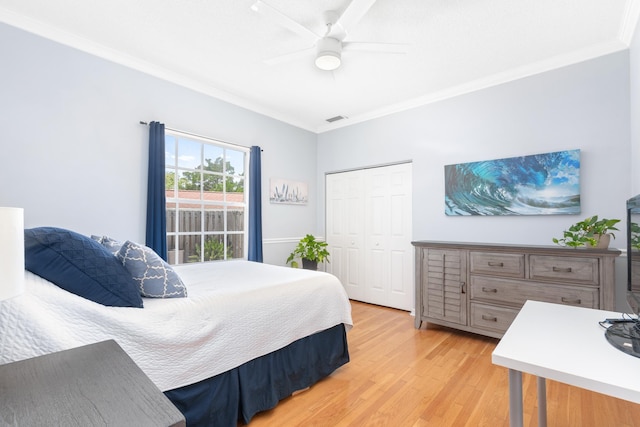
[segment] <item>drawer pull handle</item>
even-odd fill
[[[581,299],[571,299],[564,297],[562,297],[561,300],[563,303],[570,304],[581,304]]]
[[[504,263],[502,262],[488,262],[488,265],[492,267],[504,267]]]
[[[552,271],[557,272],[563,272],[568,273],[572,272],[572,268],[570,267],[565,268],[555,267],[556,266],[552,267]]]
[[[497,322],[497,317],[493,316],[485,315],[483,313],[482,318],[482,320],[488,321]]]
[[[497,289],[495,288],[490,288],[482,287],[482,291],[488,293],[497,293]]]

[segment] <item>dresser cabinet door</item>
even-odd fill
[[[423,274],[422,278],[423,294],[423,314],[427,317],[444,320],[454,323],[463,325],[467,325],[467,299],[466,288],[467,268],[466,251],[460,250],[423,249]]]

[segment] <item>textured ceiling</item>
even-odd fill
[[[313,64],[314,50],[293,60],[272,65],[264,64],[267,59],[311,47],[313,42],[285,28],[269,17],[252,10],[253,0],[0,0],[0,21],[177,83],[314,132],[321,132],[466,92],[627,48],[633,34],[640,8],[636,0],[377,0],[355,26],[349,29],[345,41],[396,43],[407,44],[408,53],[398,54],[344,51],[342,67],[332,72],[318,70]],[[327,10],[344,11],[350,0],[263,0],[269,5],[318,34],[324,34],[323,12]],[[340,115],[347,118],[330,124],[325,119]]]

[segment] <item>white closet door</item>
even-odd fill
[[[326,265],[327,271],[337,276],[341,281],[351,299],[362,301],[366,300],[366,291],[363,287],[364,239],[364,224],[362,220],[363,212],[362,174],[358,171],[327,175],[326,180],[326,237],[330,254],[330,262]]]
[[[395,165],[327,175],[327,241],[332,254],[331,263],[337,261],[340,265],[332,265],[329,270],[338,276],[344,285],[350,298],[362,301],[412,311],[414,298],[413,267],[414,257],[411,243],[411,198],[412,164]]]

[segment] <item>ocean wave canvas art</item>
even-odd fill
[[[445,215],[537,215],[580,214],[580,149],[492,160],[449,165],[445,165]]]

